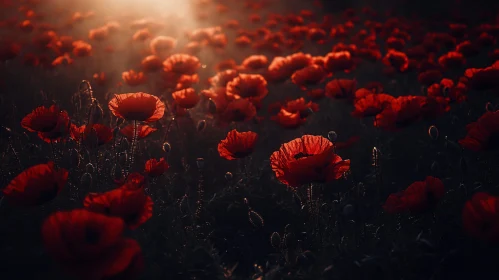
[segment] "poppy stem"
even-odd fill
[[[133,133],[132,144],[130,150],[130,158],[127,170],[127,177],[130,173],[134,160],[134,156],[137,143],[138,131],[138,124],[137,120],[134,120],[133,123]]]
[[[53,161],[56,167],[58,167],[56,154],[55,152],[54,143],[52,139],[50,142],[50,144],[52,156]]]

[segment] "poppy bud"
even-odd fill
[[[284,233],[290,233],[292,229],[291,230],[291,226],[292,225],[288,224],[285,226]]]
[[[433,126],[430,126],[428,130],[428,134],[432,140],[434,140],[438,139],[439,133],[438,128],[436,126],[432,125]]]
[[[206,121],[204,120],[200,120],[197,125],[197,130],[198,132],[202,132],[206,127]]]
[[[248,213],[248,217],[250,222],[254,227],[259,228],[263,227],[264,225],[264,220],[262,216],[258,213],[256,211],[250,210]]]
[[[330,141],[332,142],[336,142],[338,136],[336,132],[334,131],[329,131],[327,136]]]
[[[171,150],[171,146],[169,142],[164,142],[162,146],[163,151],[167,153],[169,153]]]
[[[313,264],[315,262],[316,258],[314,254],[311,251],[307,250],[297,256],[296,261],[298,265],[305,266],[309,266]]]
[[[201,169],[204,167],[204,162],[205,164],[204,158],[197,158],[196,161],[197,166],[200,170]]]
[[[230,172],[226,172],[225,177],[226,180],[228,181],[232,180],[233,176],[234,175]]]
[[[211,114],[216,114],[217,110],[217,107],[214,101],[210,98],[209,100],[208,107],[208,112]]]
[[[90,163],[88,163],[85,168],[87,174],[88,173],[93,173],[94,171],[94,166]]]
[[[494,112],[495,110],[494,106],[491,102],[487,102],[485,108],[487,112]]]
[[[272,247],[276,249],[278,249],[280,246],[281,242],[281,238],[278,232],[273,232],[270,239]]]
[[[348,204],[343,207],[343,214],[345,218],[350,218],[352,217],[354,213],[354,209],[353,205],[349,204]]]
[[[81,178],[80,181],[81,187],[86,188],[87,188],[91,187],[92,183],[92,175],[89,173],[84,173]]]
[[[284,242],[286,249],[291,249],[291,250],[296,248],[296,238],[294,234],[292,233],[287,233],[284,238]]]

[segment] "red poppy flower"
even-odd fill
[[[449,104],[450,99],[449,98],[439,97],[427,97],[423,99],[422,98],[421,107],[421,114],[423,118],[428,119],[435,119],[440,116],[449,111],[450,111],[450,107]]]
[[[246,98],[256,103],[262,100],[268,93],[267,82],[263,76],[258,74],[241,74],[235,78],[227,84],[227,97],[237,99]]]
[[[440,179],[434,177],[428,176],[425,181],[420,181],[412,183],[407,189],[399,193],[391,194],[383,206],[383,208],[387,213],[394,214],[408,211],[415,212],[420,212],[435,206],[445,193],[444,185]]]
[[[371,117],[375,116],[383,111],[386,107],[391,105],[391,104],[395,98],[393,96],[386,94],[377,94],[371,93],[366,95],[361,98],[355,100],[354,106],[355,108],[351,115],[362,118],[363,117]]]
[[[143,72],[136,72],[133,70],[128,70],[130,71],[126,71],[122,72],[122,78],[124,82],[128,85],[133,87],[136,86],[146,83],[147,79]]]
[[[418,75],[418,81],[423,85],[428,86],[439,81],[443,78],[443,75],[441,71],[434,69],[430,70],[428,70],[423,72]]]
[[[129,190],[136,190],[143,189],[146,183],[145,178],[142,174],[135,172],[129,174],[126,178],[122,178],[118,180],[115,180],[115,183],[121,188]]]
[[[387,49],[392,49],[398,51],[402,51],[404,48],[406,44],[405,40],[400,38],[394,37],[392,36],[387,39],[386,42]]]
[[[209,79],[210,84],[214,87],[223,87],[225,88],[228,83],[234,79],[239,76],[239,72],[236,70],[231,69],[227,69],[217,73],[216,75],[210,78]]]
[[[225,108],[222,114],[223,119],[229,122],[233,121],[238,122],[248,121],[252,119],[256,116],[256,109],[254,105],[249,100],[245,99],[236,99],[236,100],[229,102]]]
[[[157,121],[163,117],[165,109],[165,105],[158,97],[142,92],[133,93],[116,94],[114,98],[108,102],[108,106],[114,116],[128,120],[151,122]]]
[[[409,60],[406,54],[405,53],[394,50],[389,50],[387,54],[384,57],[382,61],[387,66],[391,66],[398,70],[400,72],[404,72],[408,69],[409,65]]]
[[[56,52],[60,54],[72,52],[74,48],[73,42],[74,42],[72,37],[68,36],[62,36],[58,38],[59,39],[55,42],[54,47]]]
[[[297,52],[286,57],[286,58],[289,62],[290,74],[291,74],[296,71],[304,68],[309,65],[313,64],[313,58],[310,54],[306,54],[301,52]]]
[[[332,181],[341,178],[350,168],[350,160],[342,160],[342,158],[334,153],[334,145],[327,139],[321,136],[305,135],[282,145],[279,150],[274,152],[270,158],[272,170],[274,171],[278,180],[287,185],[293,188],[297,188],[306,184],[317,182],[323,183]]]
[[[66,111],[62,111],[55,105],[50,106],[49,108],[42,106],[35,109],[29,114],[22,119],[21,123],[22,127],[26,129],[31,132],[37,132],[39,137],[46,142],[55,142],[59,141],[68,134],[69,130],[70,122],[69,117]]]
[[[242,47],[246,47],[250,45],[251,45],[252,41],[248,36],[242,35],[237,37],[234,42],[236,45],[237,46]]]
[[[109,142],[113,139],[113,133],[112,129],[104,125],[100,124],[94,124],[90,126],[83,125],[79,127],[71,123],[70,133],[72,139],[78,142],[81,140],[85,145],[92,147],[100,146],[105,144]]]
[[[175,90],[179,91],[177,90],[187,89],[191,87],[195,84],[199,82],[199,75],[197,74],[193,75],[182,75],[179,77],[178,78],[176,82],[177,82],[175,86]]]
[[[326,95],[326,96],[334,98],[344,98],[353,99],[356,89],[357,84],[356,80],[340,79],[334,79],[326,84],[326,89],[325,87]]]
[[[155,159],[149,159],[145,164],[145,168],[144,173],[145,173],[151,177],[159,177],[169,169],[169,166],[165,159],[166,158],[162,158],[158,161]]]
[[[499,241],[499,201],[498,197],[492,196],[486,193],[480,192],[473,195],[472,199],[465,203],[462,213],[463,228],[469,235],[480,240],[491,242],[495,242]]]
[[[327,34],[323,29],[319,28],[311,28],[308,30],[307,37],[310,41],[315,42],[319,44],[324,44],[327,38]]]
[[[461,53],[457,52],[448,52],[440,57],[438,60],[439,64],[443,67],[447,69],[459,68],[465,64],[465,59],[463,55]]]
[[[141,66],[144,71],[149,72],[154,72],[160,70],[163,66],[163,62],[158,56],[154,55],[148,55],[150,56],[146,56],[141,62]]]
[[[292,82],[298,86],[302,89],[306,89],[308,85],[309,86],[318,84],[322,82],[326,76],[326,72],[324,71],[323,67],[313,64],[297,71],[292,74],[291,78]]]
[[[81,209],[64,212],[57,212],[48,217],[43,224],[42,229],[43,242],[47,250],[67,272],[79,279],[96,279],[111,278],[126,271],[130,275],[135,275],[140,272],[142,260],[140,245],[132,239],[122,237],[124,225],[121,219],[107,216]]]
[[[258,134],[254,132],[250,131],[246,132],[239,132],[235,129],[230,131],[227,135],[225,139],[221,140],[218,146],[218,151],[221,157],[227,160],[234,160],[239,158],[243,158],[247,156],[252,153],[256,142],[258,138]]]
[[[465,71],[464,76],[469,79],[469,84],[473,89],[480,90],[485,90],[494,89],[499,87],[499,63],[495,62],[492,66],[484,68],[470,68]]]
[[[162,56],[163,57],[170,52],[176,47],[177,41],[177,40],[171,37],[167,36],[157,36],[151,40],[149,45],[152,53],[158,56]]]
[[[421,106],[424,99],[423,97],[415,96],[400,96],[393,100],[380,114],[376,115],[375,126],[384,128],[388,130],[396,130],[409,125],[421,119]]]
[[[103,72],[99,72],[101,73],[94,73],[92,77],[94,82],[98,85],[102,86],[106,84],[107,82],[107,78],[105,73]]]
[[[65,54],[60,56],[59,56],[54,59],[51,64],[51,66],[67,65],[71,65],[73,63],[73,59],[68,55],[70,54]]]
[[[92,50],[92,46],[89,44],[83,41],[79,40],[80,41],[74,41],[73,44],[73,54],[77,57],[85,57],[90,55]]]
[[[174,54],[166,59],[163,63],[164,69],[162,69],[166,72],[172,72],[179,75],[193,75],[197,73],[197,70],[202,66],[198,58],[194,56],[186,54]]]
[[[121,217],[129,229],[136,229],[152,217],[153,202],[150,196],[145,194],[143,189],[132,190],[127,188],[119,188],[103,193],[89,193],[84,200],[84,207],[90,211],[99,213],[114,217]]]
[[[88,36],[90,40],[101,41],[102,41],[108,38],[109,36],[109,31],[106,25],[102,27],[97,28],[89,30],[89,34]]]
[[[151,127],[147,125],[138,125],[137,128],[137,140],[139,140],[145,138],[158,129]],[[120,130],[120,133],[127,138],[127,139],[130,143],[133,139],[134,130],[134,126],[135,125],[131,124]]]
[[[234,70],[237,68],[237,64],[235,60],[231,59],[229,59],[221,61],[215,65],[215,69],[218,73],[219,72],[226,70],[230,70],[230,69]]]
[[[186,88],[188,89],[183,89],[172,93],[172,96],[178,106],[185,109],[190,109],[196,106],[200,99],[199,95],[196,92],[193,88]]]
[[[46,164],[40,164],[28,168],[15,177],[3,191],[4,196],[10,203],[21,206],[33,206],[43,204],[55,198],[66,184],[68,177],[68,171],[64,169],[56,169],[53,162],[49,162]]]
[[[462,42],[456,46],[456,51],[462,54],[466,57],[470,57],[479,54],[479,48],[477,44],[470,41],[465,41],[463,42]]]
[[[247,70],[258,70],[267,67],[267,66],[269,62],[267,57],[263,55],[252,55],[243,60],[243,61],[241,65],[241,68]]]
[[[325,64],[324,66],[326,70],[333,73],[343,71],[348,72],[352,70],[355,66],[355,64],[353,60],[349,51],[341,51],[339,52],[332,52],[327,54],[325,58]]]
[[[306,117],[302,116],[300,112],[293,112],[295,113],[290,112],[283,108],[277,113],[279,114],[276,115],[271,117],[271,120],[276,121],[278,124],[284,128],[291,129],[297,128],[306,122]]]
[[[145,41],[150,38],[152,37],[152,35],[147,27],[142,29],[138,30],[134,33],[132,37],[133,41],[141,41],[139,42]]]
[[[310,101],[307,103],[303,97],[293,100],[287,101],[283,107],[286,111],[293,113],[298,113],[303,116],[306,116],[305,112],[309,110],[313,112],[317,112],[319,109],[319,105]]]
[[[293,73],[294,72],[289,57],[274,57],[268,68],[268,71],[266,77],[270,80],[274,82],[278,82],[283,81],[289,78]]]
[[[499,148],[499,110],[494,112],[487,112],[483,115],[475,122],[471,123],[466,126],[467,134],[464,139],[459,140],[459,144],[465,148],[473,151],[492,150]]]
[[[323,89],[312,89],[307,91],[307,96],[312,99],[316,100],[325,97],[325,90]]]

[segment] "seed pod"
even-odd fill
[[[284,238],[284,244],[286,249],[290,249],[291,250],[296,248],[296,243],[297,241],[295,235],[292,233],[287,233]]]
[[[92,163],[88,163],[85,167],[86,173],[88,173],[92,174],[94,171],[94,165],[93,167]]]
[[[204,131],[204,130],[206,127],[206,120],[200,120],[197,125],[197,131],[200,132]]]
[[[231,181],[233,177],[233,174],[230,172],[226,172],[225,177],[225,178],[227,181]]]
[[[437,140],[439,135],[439,131],[437,127],[433,125],[429,127],[428,132],[429,137],[433,140]]]
[[[91,187],[92,183],[92,175],[89,173],[84,173],[81,178],[80,181],[80,183],[81,187],[87,189]]]
[[[163,151],[167,153],[169,153],[171,150],[171,146],[169,142],[164,142],[162,146]]]
[[[355,210],[353,205],[349,204],[348,204],[343,207],[343,214],[345,218],[351,218],[353,215]]]
[[[272,247],[276,249],[280,248],[281,242],[281,238],[279,233],[277,232],[273,232],[270,239]]]
[[[254,227],[259,228],[263,227],[264,226],[264,222],[263,217],[255,211],[251,210],[248,213],[249,220]]]
[[[330,141],[332,142],[336,142],[338,136],[336,132],[334,131],[329,131],[328,134],[328,136],[327,136]]]

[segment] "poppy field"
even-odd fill
[[[393,7],[370,1],[363,3],[311,0],[87,0],[1,0],[0,16],[0,279],[70,279],[85,280],[158,279],[201,280],[234,279],[276,280],[281,279],[381,279],[385,280],[492,279],[499,274],[499,151],[499,10],[493,5],[485,6],[458,1],[443,1],[425,15],[424,2],[394,1]]]

